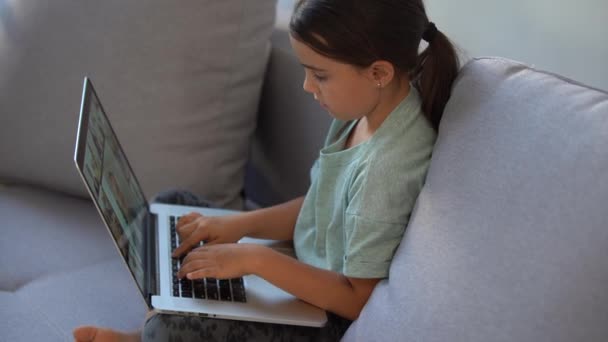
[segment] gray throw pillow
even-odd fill
[[[605,341],[608,334],[608,135],[608,93],[511,61],[497,58],[481,58],[473,61],[462,69],[442,120],[428,175],[402,242],[392,262],[389,278],[379,284],[360,316],[347,333],[345,341]]]
[[[264,72],[269,54],[269,38],[274,25],[275,0],[167,1],[125,1],[23,0],[0,3],[0,181],[34,184],[81,196],[88,196],[75,170],[73,156],[82,84],[85,74],[91,78],[117,134],[147,197],[171,187],[188,189],[220,206],[241,209],[244,169],[254,128]]]

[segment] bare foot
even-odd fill
[[[92,326],[82,326],[77,328],[73,330],[73,335],[76,342],[137,342],[141,341],[141,336],[140,332],[125,333],[108,329],[105,329]]]

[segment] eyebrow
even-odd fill
[[[312,70],[317,71],[323,72],[326,71],[326,70],[312,66],[305,64],[300,64],[304,67]]]

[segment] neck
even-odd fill
[[[381,125],[389,115],[409,94],[411,86],[407,77],[396,78],[385,87],[379,89],[379,98],[378,105],[368,114],[362,118],[360,124],[362,123],[368,133],[373,134]]]

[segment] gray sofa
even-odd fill
[[[378,285],[362,313],[346,334],[345,341],[608,341],[608,93],[516,62],[498,58],[478,58],[463,66],[442,120],[428,176],[390,270],[390,277]],[[56,147],[43,131],[54,129],[57,120],[42,120],[46,127],[30,127],[31,119],[5,97],[0,103],[2,163],[13,161],[38,169],[35,175],[19,173],[9,164],[0,167],[0,212],[2,232],[0,239],[0,341],[70,341],[72,328],[81,324],[94,324],[127,330],[140,328],[146,310],[92,203],[84,195],[70,159],[72,132]],[[301,90],[302,70],[289,48],[285,30],[275,29],[265,71],[257,113],[239,188],[247,207],[272,205],[306,192],[309,169],[326,132],[330,118]],[[135,157],[134,167],[151,195],[163,185],[150,180],[163,175],[163,168],[146,169],[146,164]],[[137,140],[151,141],[149,135],[129,136],[129,120],[116,116],[118,134],[127,137],[127,154],[146,148],[146,144],[137,145]],[[102,101],[111,102],[111,82],[106,79],[99,90]],[[15,145],[6,136],[29,135],[30,144]],[[218,205],[234,208],[243,204],[217,196]],[[46,159],[33,161],[30,155],[42,152]],[[155,162],[180,164],[179,157]],[[180,183],[179,171],[166,181]],[[125,114],[124,108],[114,104],[113,110]],[[75,129],[76,121],[66,124]]]

